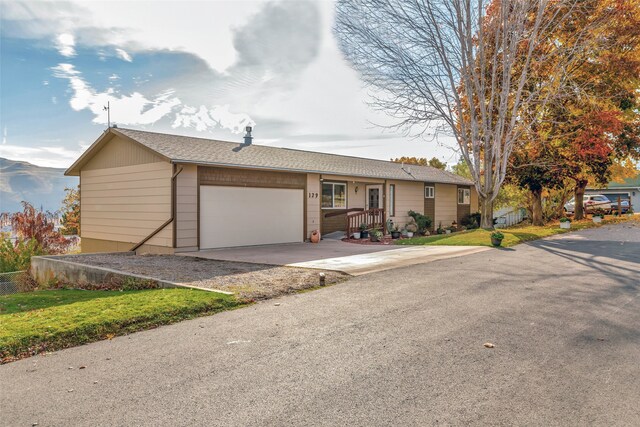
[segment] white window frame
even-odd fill
[[[464,188],[458,188],[458,198],[457,200],[459,205],[469,205],[470,203],[470,189]],[[462,195],[462,203],[461,200],[461,193]]]
[[[433,186],[425,186],[424,189],[424,194],[425,198],[434,198],[435,196],[435,187]]]
[[[347,209],[348,203],[348,190],[347,183],[343,182],[332,182],[323,181],[321,184],[321,201],[320,201],[322,209]],[[322,206],[323,186],[326,185],[332,185],[332,206],[328,207]],[[345,201],[343,206],[335,207],[335,185],[344,186]]]

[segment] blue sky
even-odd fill
[[[0,125],[2,136],[0,156],[47,166],[66,167],[106,129],[106,115],[102,107],[110,102],[112,122],[124,127],[239,141],[247,124],[255,125],[255,143],[384,159],[397,156],[434,156],[451,163],[458,160],[449,140],[431,141],[411,139],[376,126],[393,124],[388,118],[366,106],[367,95],[355,73],[342,58],[332,35],[333,7],[332,2],[292,1],[186,1],[36,2],[2,1],[1,6]]]

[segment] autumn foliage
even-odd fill
[[[4,218],[8,220],[14,233],[18,239],[15,244],[17,246],[20,241],[36,242],[42,252],[48,254],[57,254],[64,253],[74,242],[74,240],[66,238],[54,228],[53,215],[49,212],[38,211],[29,202],[22,202],[24,211],[10,214],[3,214]]]

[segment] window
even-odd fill
[[[395,184],[390,184],[389,191],[389,216],[395,216]]]
[[[434,187],[432,186],[425,186],[425,198],[434,198]]]
[[[470,189],[459,188],[458,191],[458,204],[470,204]]]
[[[342,183],[338,183],[322,182],[322,208],[346,208],[346,184]]]

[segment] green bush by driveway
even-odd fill
[[[232,296],[218,293],[187,289],[158,289],[156,290],[122,291],[51,290],[0,296],[0,359],[3,363],[45,351],[50,351],[99,340],[154,327],[201,315],[210,314],[237,307],[243,304]]]

